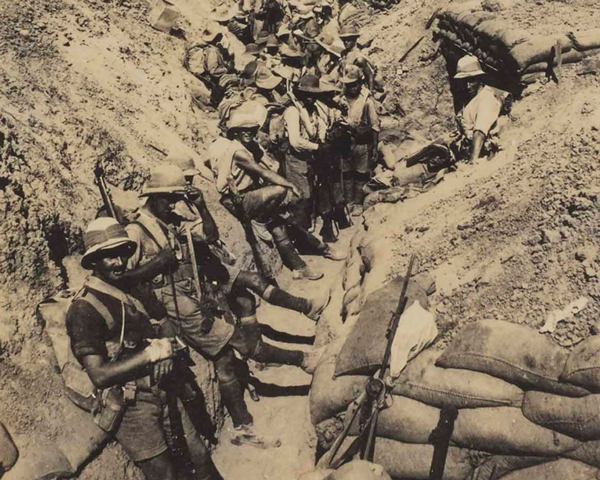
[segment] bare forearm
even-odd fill
[[[213,243],[219,239],[219,231],[213,216],[208,209],[204,201],[201,205],[197,205],[201,218],[202,216],[203,225],[202,223],[204,236],[208,243]]]
[[[142,351],[124,359],[111,362],[107,362],[94,366],[87,366],[86,370],[90,378],[96,387],[102,389],[125,383],[148,374],[147,368],[151,363],[150,358],[146,351]]]
[[[473,162],[479,158],[485,139],[485,134],[480,131],[475,131],[473,135],[470,157],[468,162]]]

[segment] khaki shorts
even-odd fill
[[[156,290],[157,295],[166,307],[168,317],[177,325],[181,327],[183,339],[189,345],[201,354],[210,358],[215,357],[228,343],[234,332],[234,327],[226,322],[222,317],[216,318],[209,331],[205,333],[206,319],[201,310],[201,303],[191,295],[194,291],[192,279],[176,282],[177,306],[179,313],[179,322],[177,318],[175,304],[170,285]]]

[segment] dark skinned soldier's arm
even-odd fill
[[[82,361],[83,365],[88,375],[96,387],[102,389],[125,383],[145,375],[148,366],[154,363],[163,364],[167,367],[168,362],[162,362],[172,356],[171,340],[167,339],[162,339],[154,342],[161,342],[163,343],[151,345],[145,349],[126,358],[110,362],[105,360],[103,356],[94,354],[83,356]]]
[[[249,173],[255,173],[269,183],[291,189],[294,194],[300,197],[301,195],[296,186],[277,173],[262,166],[253,161],[249,154],[240,150],[234,154],[233,160],[239,168],[241,168]]]
[[[148,262],[143,265],[131,270],[127,271],[123,277],[133,283],[150,281],[158,275],[161,274],[166,273],[177,268],[178,262],[174,252],[169,248],[165,248],[158,253],[158,255]]]
[[[218,228],[214,219],[206,204],[202,191],[194,187],[190,187],[188,195],[189,200],[195,205],[202,219],[203,234],[207,243],[213,243],[219,240],[220,236]]]

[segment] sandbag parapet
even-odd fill
[[[588,56],[600,53],[600,29],[547,36],[530,34],[527,30],[510,28],[505,22],[489,12],[467,10],[463,12],[452,10],[446,10],[438,14],[436,27],[434,31],[434,40],[441,40],[443,46],[454,52],[455,56],[470,54],[478,57],[484,69],[494,75],[504,77],[509,83],[520,82],[523,75],[544,71],[558,64],[557,45],[560,45],[562,64],[576,63]]]

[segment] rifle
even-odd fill
[[[271,285],[278,287],[278,284],[273,274],[264,261],[258,247],[258,242],[254,233],[251,221],[246,215],[243,208],[242,197],[231,179],[228,182],[230,192],[233,205],[237,218],[240,220],[250,247],[257,269],[261,275],[265,277]]]
[[[380,410],[385,407],[385,398],[392,386],[385,381],[387,371],[390,365],[392,346],[399,323],[408,301],[407,292],[408,286],[416,256],[412,254],[402,288],[397,307],[390,320],[386,334],[387,342],[380,369],[378,375],[371,377],[367,382],[365,389],[355,402],[358,404],[350,420],[346,425],[343,431],[334,443],[331,449],[332,453],[329,459],[329,468],[336,469],[346,461],[360,451],[360,459],[366,459],[372,462],[374,457],[377,422]],[[351,426],[360,412],[360,420],[361,432],[339,459],[334,461],[336,455]]]
[[[108,189],[105,179],[105,171],[99,159],[95,167],[94,171],[95,179],[97,185],[103,202],[104,208],[109,216],[115,219],[121,224],[123,224],[123,220],[122,216],[115,206],[110,192]]]

